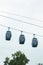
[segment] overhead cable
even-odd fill
[[[26,22],[22,20],[20,20],[10,17],[2,15],[0,15],[2,17],[4,17],[10,19],[15,20],[19,22],[31,25],[41,28],[43,28],[43,26],[40,26],[32,23]]]
[[[41,22],[43,22],[42,20],[30,17],[20,15],[8,12],[2,11],[0,11],[0,12],[5,13],[7,13],[13,15],[18,16],[29,19]]]
[[[25,31],[18,29],[8,26],[7,26],[0,24],[0,26],[7,28],[9,28],[9,27],[14,30],[22,32],[21,31],[23,31],[25,33],[29,34],[33,34],[35,33],[32,33]],[[37,36],[42,37],[43,37],[43,35],[41,35],[35,34]]]

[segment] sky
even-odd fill
[[[30,58],[30,62],[26,65],[37,65],[39,63],[43,63],[43,37],[37,36],[38,35],[43,35],[43,28],[40,28],[35,26],[31,25],[21,22],[15,20],[9,19],[5,17],[0,16],[0,24],[10,27],[11,27],[10,30],[12,34],[12,37],[10,41],[6,41],[5,38],[6,30],[7,32],[8,28],[1,26],[0,27],[0,65],[4,65],[3,62],[5,59],[5,57],[8,57],[6,56],[11,57],[11,54],[17,52],[15,51],[19,51],[19,50],[23,52],[24,54],[25,52],[25,56],[26,55],[29,60]],[[24,21],[28,23],[32,23],[36,25],[42,26],[43,27],[43,0],[0,0],[0,15],[2,15],[13,18],[15,19]],[[22,32],[11,29],[12,28],[19,29],[23,31],[29,32],[30,33],[34,33],[32,34],[28,34],[24,32],[23,33],[25,36],[25,40],[26,38],[25,43],[24,45],[20,45],[19,42],[19,37],[21,33]],[[33,36],[33,34],[37,34],[36,37],[38,40],[38,47],[37,48],[33,48],[31,45]],[[20,16],[30,17],[31,18],[26,18]],[[17,15],[21,15],[19,16],[15,16]],[[34,19],[38,19],[36,20],[32,20]],[[4,13],[7,12],[9,13]],[[11,13],[13,14],[8,14]],[[16,14],[16,15],[12,15],[15,14]],[[29,19],[32,18],[33,18],[33,19]],[[39,21],[40,20],[42,21]]]

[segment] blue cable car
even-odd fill
[[[19,38],[19,42],[20,44],[24,44],[25,42],[25,37],[22,33],[22,32],[21,30],[21,34]]]
[[[6,33],[6,40],[10,41],[11,39],[11,35],[12,37],[11,30],[10,32],[8,27],[8,31]]]
[[[32,47],[37,47],[38,45],[38,41],[36,37],[35,39],[35,33],[34,36],[32,40]]]

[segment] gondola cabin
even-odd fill
[[[19,42],[20,44],[24,44],[25,42],[25,37],[22,33],[19,38]]]
[[[7,41],[11,40],[11,35],[12,37],[11,31],[8,30],[6,33],[6,40],[9,40]]]
[[[37,47],[38,46],[38,42],[37,38],[34,37],[32,40],[32,47]]]

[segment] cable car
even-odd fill
[[[10,41],[11,40],[11,36],[12,36],[10,29],[9,31],[10,28],[8,26],[8,31],[6,33],[6,40]]]
[[[32,40],[32,47],[37,47],[38,45],[38,41],[36,37],[35,39],[35,33],[34,36]]]
[[[24,44],[25,42],[25,37],[22,33],[22,32],[21,30],[21,34],[19,38],[19,42],[20,44]]]

